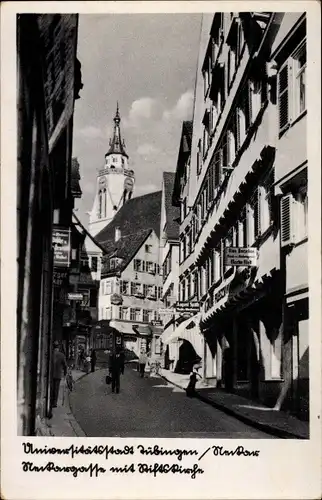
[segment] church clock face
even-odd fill
[[[99,188],[101,189],[105,188],[107,183],[106,178],[107,177],[101,177],[99,180]]]
[[[129,192],[131,192],[133,189],[134,180],[132,178],[128,177],[126,177],[124,181],[124,189],[128,191]]]

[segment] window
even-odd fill
[[[136,308],[131,308],[130,311],[130,320],[133,321],[140,321],[141,314],[141,310]]]
[[[306,110],[306,45],[304,41],[300,46],[284,64],[279,71],[278,76],[278,96],[279,118],[279,128],[281,132],[285,130],[300,114]]]
[[[261,231],[262,233],[270,227],[274,221],[273,204],[273,198],[274,170],[272,169],[271,171],[262,182],[260,187],[259,187],[261,195],[260,196],[261,209],[260,211],[261,221],[260,219]]]
[[[145,252],[147,253],[151,253],[152,251],[152,245],[148,244],[146,244],[145,247]]]
[[[141,260],[139,259],[134,259],[133,264],[134,267],[134,271],[138,272],[141,271]]]
[[[162,299],[162,288],[163,287],[159,286],[157,288],[157,297],[158,299]]]
[[[112,284],[113,285],[111,281],[106,281],[105,284],[105,295],[108,295],[113,293],[113,288]]]
[[[128,307],[120,307],[119,310],[119,319],[123,320],[127,320],[128,318]]]
[[[148,293],[148,286],[147,284],[143,284],[143,293],[144,297],[146,297]]]
[[[155,273],[155,266],[154,262],[146,262],[146,271],[152,274]]]
[[[202,166],[201,148],[201,140],[198,141],[197,156],[197,176],[199,176],[201,172]]]
[[[129,282],[127,281],[120,281],[120,293],[123,295],[127,295],[129,290]]]
[[[116,258],[111,258],[110,261],[110,267],[111,271],[112,269],[116,269],[118,266],[118,259]]]
[[[112,318],[112,314],[111,307],[107,307],[105,310],[105,319],[110,319]]]
[[[297,236],[298,240],[306,238],[308,234],[308,203],[307,188],[307,184],[299,188],[298,192],[294,196],[297,203]]]
[[[191,296],[191,276],[189,275],[186,280],[186,285],[187,295],[187,299],[189,300]]]
[[[303,43],[300,48],[297,50],[293,56],[294,65],[295,89],[295,112],[296,116],[302,113],[306,108],[306,47]]]
[[[130,290],[130,294],[132,295],[136,295],[135,294],[137,290],[137,283],[133,282],[131,282]]]
[[[148,323],[151,321],[151,317],[152,311],[150,310],[143,310],[143,322]]]
[[[98,257],[94,256],[92,256],[91,261],[91,269],[93,272],[97,272],[98,268]]]

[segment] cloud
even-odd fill
[[[76,133],[78,136],[89,139],[95,139],[104,137],[103,133],[101,129],[97,127],[90,125],[78,130]]]
[[[138,147],[137,152],[140,155],[144,156],[148,156],[152,154],[155,154],[159,152],[159,149],[157,148],[152,144],[148,143],[143,143],[145,144],[142,144]]]
[[[165,121],[174,120],[182,120],[191,119],[192,117],[194,93],[190,90],[180,96],[180,97],[173,108],[169,110],[165,110],[163,113],[163,118]]]
[[[126,128],[134,127],[138,127],[148,120],[156,119],[161,113],[161,107],[160,103],[156,99],[149,97],[144,97],[133,101],[131,106],[128,117],[123,119],[123,126]]]

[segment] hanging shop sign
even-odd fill
[[[79,293],[68,293],[68,300],[75,301],[82,301],[83,299],[83,294]]]
[[[112,294],[111,299],[111,304],[114,305],[122,305],[123,303],[123,299],[121,295],[117,294]]]
[[[65,268],[69,267],[70,261],[70,229],[65,229],[54,227],[52,237],[52,243],[54,251],[54,267],[65,267]]]
[[[200,306],[199,302],[195,301],[191,301],[193,302],[178,302],[175,307],[177,312],[199,312],[200,310]]]
[[[230,266],[257,266],[258,258],[258,249],[253,247],[247,247],[241,248],[233,247],[229,247],[225,249],[225,265]]]

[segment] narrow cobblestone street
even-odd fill
[[[121,389],[119,394],[111,393],[111,387],[105,384],[105,378],[106,370],[99,370],[81,379],[75,386],[75,390],[71,395],[71,407],[76,420],[88,437],[140,437],[217,438],[250,438],[271,439],[272,436],[252,428],[196,399],[187,398],[185,392],[169,383],[160,377],[149,377],[141,378],[133,365],[127,365],[121,380]]]

